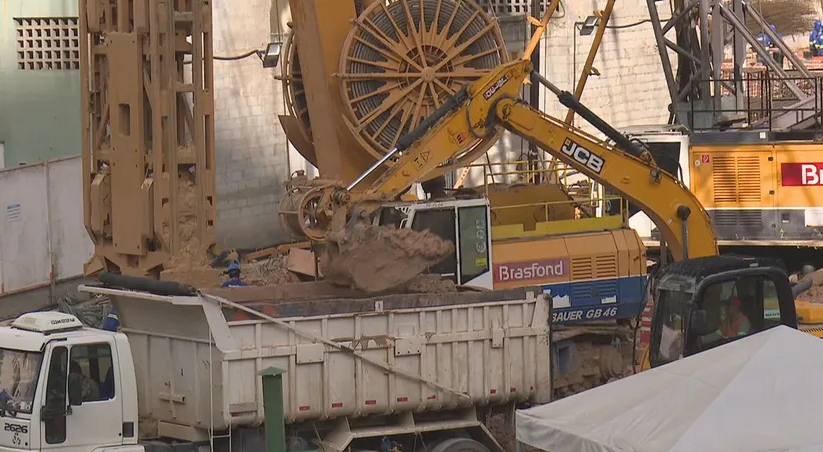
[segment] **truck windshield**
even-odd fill
[[[660,289],[657,301],[658,305],[655,315],[655,323],[661,326],[652,339],[650,358],[654,360],[656,365],[673,361],[682,357],[684,350],[684,322],[688,305],[691,299],[691,294],[685,292],[665,290]]]
[[[0,410],[31,414],[33,402],[43,355],[39,352],[24,351],[0,348]]]

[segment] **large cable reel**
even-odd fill
[[[377,159],[389,152],[403,136],[464,85],[474,81],[508,60],[499,25],[477,5],[469,1],[441,0],[390,0],[372,4],[360,14],[347,38],[340,61],[341,94],[347,111],[346,124],[365,149]],[[492,136],[482,141],[494,143],[498,137]]]
[[[507,61],[508,56],[502,34],[497,22],[473,2],[464,0],[388,0],[365,2],[343,45],[338,74],[345,115],[342,119],[362,149],[351,152],[366,152],[377,161],[392,149],[400,137],[407,133],[464,85],[471,83]],[[301,131],[311,141],[311,127],[293,30],[284,45],[286,60],[282,66],[284,90],[287,94],[289,113],[298,119]],[[496,143],[500,135],[500,131],[493,135],[474,140],[457,156],[426,176],[433,178],[472,163]],[[305,237],[317,236],[316,224],[308,230],[291,230],[306,223],[295,220],[286,225],[293,235]],[[288,207],[290,211],[307,211],[311,206],[297,206],[298,200],[291,200]],[[391,159],[385,163],[391,166],[395,161]]]

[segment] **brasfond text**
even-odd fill
[[[498,264],[495,269],[495,282],[502,282],[524,281],[552,277],[558,277],[565,276],[568,266],[567,260],[563,259],[551,259],[531,262],[522,262]]]

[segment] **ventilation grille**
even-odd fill
[[[480,0],[477,3],[484,11],[493,16],[498,15],[504,16],[511,15],[529,15],[531,12],[531,6],[532,0]],[[541,0],[540,15],[541,17],[544,13],[547,6],[547,0]]]
[[[79,70],[79,41],[78,18],[74,17],[65,17],[61,18],[14,18],[16,30],[17,52],[17,64],[19,70]]]
[[[740,157],[722,156],[715,156],[712,163],[713,167],[713,174],[712,179],[714,191],[714,203],[759,203],[761,199],[761,183],[760,160],[759,156],[744,156]]]
[[[593,261],[591,257],[577,257],[571,259],[571,280],[586,279],[592,279],[594,276],[593,265]]]
[[[742,228],[761,228],[763,225],[763,219],[762,212],[758,210],[743,210],[739,211],[713,211],[713,222],[716,227]]]
[[[584,279],[607,278],[615,278],[618,276],[617,265],[617,255],[598,255],[593,257],[577,257],[571,259],[571,277],[572,281]]]
[[[618,284],[616,280],[608,280],[604,281],[593,281],[584,283],[580,283],[572,285],[571,298],[573,301],[580,302],[586,299],[593,300],[603,300],[603,299],[617,296],[617,292]]]
[[[595,258],[596,263],[595,270],[597,278],[610,278],[617,277],[617,255],[600,255]]]

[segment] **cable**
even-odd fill
[[[253,55],[259,54],[257,49],[254,49],[240,55],[232,56],[213,56],[213,59],[216,60],[231,61],[244,59]]]
[[[238,55],[232,56],[213,56],[212,60],[229,61],[235,61],[247,58],[253,55],[257,55],[262,61],[261,51],[255,49]],[[182,64],[191,64],[191,60],[184,60]]]
[[[632,28],[641,25],[645,23],[651,23],[651,19],[644,19],[637,22],[628,24],[616,25],[607,25],[606,28],[609,29],[623,29]],[[661,20],[661,22],[667,22],[672,18],[668,18],[670,19]]]

